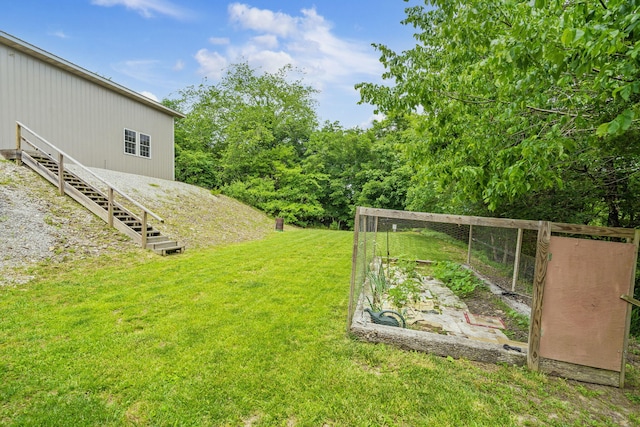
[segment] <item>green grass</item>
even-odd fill
[[[607,394],[591,395],[582,386],[512,367],[475,364],[356,341],[345,336],[351,255],[352,233],[313,230],[274,233],[264,240],[212,249],[191,251],[174,257],[115,258],[73,267],[48,265],[39,272],[46,278],[26,286],[0,288],[0,425],[65,426],[173,425],[340,426],[404,426],[617,425],[610,413],[594,412],[594,398],[607,402]],[[639,395],[637,390],[626,390],[628,406]],[[625,419],[638,423],[640,418],[632,414]],[[624,415],[625,408],[613,408]]]
[[[388,248],[389,256],[392,258],[418,260],[444,261],[446,260],[451,261],[464,262],[466,259],[466,245],[451,238],[445,234],[423,229],[422,232],[411,231],[385,232],[376,234],[377,255],[386,257]]]

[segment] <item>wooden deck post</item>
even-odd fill
[[[64,185],[64,157],[62,153],[58,153],[58,182],[59,192],[62,197],[65,194]]]
[[[15,160],[17,165],[22,165],[21,157],[21,143],[22,137],[21,133],[22,129],[20,123],[16,123],[16,146],[17,154],[18,154]]]
[[[528,368],[534,371],[539,371],[539,353],[541,334],[542,306],[545,282],[549,258],[549,247],[551,235],[551,223],[546,221],[540,221],[539,226],[537,243],[535,273],[533,288],[533,298],[532,302],[528,352],[527,359]]]
[[[512,287],[510,291],[515,292],[516,285],[519,273],[519,268],[521,253],[522,242],[523,236],[523,229],[519,227],[518,231],[516,248],[514,264],[514,270],[512,282]]]
[[[114,191],[112,187],[109,187],[108,192],[108,225],[113,228],[113,216],[114,214],[113,209],[114,195]]]
[[[146,248],[147,244],[147,212],[143,210],[142,220],[142,224],[141,235],[142,239],[141,242],[142,248]]]

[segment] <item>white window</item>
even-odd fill
[[[150,136],[145,134],[140,133],[139,136],[139,143],[140,147],[139,154],[142,157],[150,158]]]
[[[124,133],[124,147],[125,153],[135,155],[137,154],[137,146],[136,137],[137,133],[134,131],[125,128]]]
[[[149,135],[137,132],[133,130],[128,129],[124,129],[124,151],[126,154],[135,155],[146,158],[151,158],[151,146],[150,141],[151,137]]]

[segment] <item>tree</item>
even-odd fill
[[[527,217],[541,213],[523,208],[522,201],[535,197],[546,202],[545,219],[569,221],[578,218],[594,223],[634,226],[638,224],[637,203],[627,189],[637,187],[640,147],[637,143],[640,93],[640,64],[636,58],[640,49],[640,7],[637,1],[615,0],[597,2],[500,0],[494,1],[432,1],[433,8],[422,6],[408,8],[405,24],[416,27],[417,46],[405,52],[396,53],[382,45],[377,45],[386,71],[383,77],[394,82],[392,86],[363,83],[358,85],[363,102],[370,102],[389,115],[409,115],[412,122],[411,158],[418,171],[419,185],[435,190],[439,196],[424,201],[460,208],[464,206],[505,215],[519,214]],[[584,201],[584,205],[556,211],[552,207],[568,197]]]
[[[318,186],[313,175],[306,176],[299,167],[307,141],[317,125],[314,95],[317,91],[290,77],[294,70],[289,65],[274,73],[259,73],[245,63],[230,66],[218,84],[210,85],[205,83],[182,90],[178,100],[167,101],[171,106],[187,111],[186,117],[176,123],[176,174],[178,179],[220,190],[277,216],[285,216],[290,223],[307,224],[313,215],[320,216],[322,209],[313,196],[302,197]]]
[[[338,123],[326,122],[322,129],[315,132],[307,143],[303,167],[306,171],[313,171],[321,180],[321,191],[319,199],[324,207],[324,215],[320,220],[324,225],[342,228],[353,222],[355,209],[354,204],[363,184],[359,180],[358,175],[370,160],[372,155],[371,148],[373,141],[370,135],[359,129],[345,129]]]

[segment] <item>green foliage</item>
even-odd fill
[[[390,287],[387,293],[391,302],[396,308],[401,309],[411,303],[415,303],[419,301],[421,290],[418,282],[408,279],[394,285],[393,287]]]
[[[515,321],[518,326],[524,330],[528,330],[530,321],[528,316],[522,314],[515,311],[511,309],[510,309],[506,311],[507,316]]]
[[[377,45],[385,71],[386,84],[359,83],[362,102],[371,103],[391,117],[402,117],[409,125],[402,130],[407,155],[416,173],[406,200],[408,208],[421,211],[484,215],[623,227],[640,227],[640,199],[636,196],[640,186],[640,138],[640,5],[638,1],[616,0],[598,2],[533,1],[503,0],[487,2],[479,0],[452,1],[436,0],[429,5],[408,8],[405,24],[415,27],[417,44],[413,49],[397,53],[382,45]],[[633,333],[640,333],[640,312],[634,308],[632,326]]]
[[[410,124],[405,133],[408,156],[417,172],[408,202],[411,207],[429,211],[483,214],[490,211],[494,215],[618,226],[640,225],[638,200],[627,189],[638,187],[637,163],[640,156],[639,136],[640,64],[637,59],[640,43],[640,7],[636,1],[616,0],[598,3],[547,1],[542,2],[465,0],[461,1],[433,1],[430,6],[409,7],[404,24],[414,26],[418,44],[412,49],[397,54],[384,45],[377,45],[389,84],[358,84],[362,101],[372,103],[388,115],[404,117]]]
[[[272,215],[282,217],[291,224],[333,226],[341,229],[351,227],[356,205],[398,209],[405,208],[406,191],[413,173],[406,161],[398,128],[400,121],[377,123],[371,130],[344,129],[337,123],[325,123],[321,129],[317,129],[314,94],[315,90],[292,78],[293,69],[287,66],[275,73],[259,73],[245,64],[237,64],[230,67],[218,84],[193,86],[181,91],[179,100],[164,100],[166,105],[186,112],[186,117],[176,121],[176,179],[210,188],[218,188],[225,194],[239,199]]]
[[[470,296],[478,287],[483,286],[482,282],[469,270],[456,263],[448,261],[439,261],[433,268],[432,272],[435,278],[439,279],[457,295],[462,298]]]
[[[175,163],[175,174],[176,180],[211,189],[218,187],[220,183],[215,158],[211,153],[202,151],[194,151],[178,149],[176,154]]]
[[[396,265],[403,275],[410,279],[419,279],[420,276],[417,270],[417,266],[416,261],[411,259],[400,256],[397,261]]]
[[[338,223],[342,229],[352,225],[356,206],[367,206],[392,209],[404,209],[407,189],[410,183],[412,172],[406,161],[402,140],[398,136],[397,127],[402,125],[398,122],[387,121],[380,123],[376,123],[373,128],[365,131],[360,129],[344,129],[337,123],[325,123],[321,129],[313,133],[307,145],[303,162],[303,169],[315,173],[320,178],[321,190],[317,196],[324,209],[324,215],[319,221],[327,226],[333,223]]]
[[[284,218],[286,223],[304,226],[314,223],[318,217],[322,216],[323,208],[315,197],[318,191],[318,183],[314,176],[303,172],[300,168],[288,168],[281,166],[276,168],[274,177],[257,177],[241,181],[236,181],[223,187],[224,194],[237,199],[258,208],[270,215]]]
[[[200,84],[181,91],[179,99],[165,102],[169,106],[186,111],[186,118],[177,121],[175,133],[176,147],[176,177],[180,180],[209,188],[220,188],[224,193],[251,204],[274,216],[281,216],[291,223],[303,225],[322,215],[323,210],[314,199],[317,192],[317,177],[303,172],[299,166],[304,145],[316,126],[315,102],[312,97],[316,90],[291,77],[294,71],[291,67],[285,67],[275,73],[260,74],[245,63],[231,66],[217,85]]]
[[[391,281],[385,274],[383,264],[381,263],[377,271],[373,270],[369,270],[366,275],[370,290],[371,298],[367,297],[371,309],[375,311],[382,311],[382,298],[388,291],[391,285]]]

